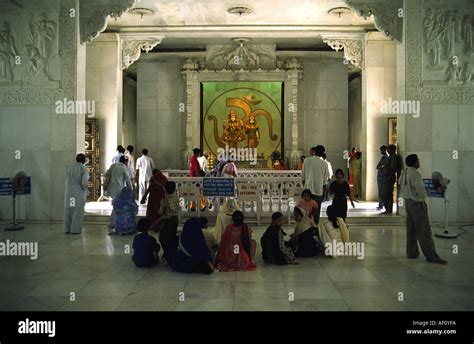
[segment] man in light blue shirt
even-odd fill
[[[81,153],[76,156],[76,163],[68,168],[66,172],[65,187],[65,197],[64,204],[65,208],[64,217],[64,232],[67,234],[71,233],[74,234],[80,234],[81,232],[84,216],[84,209],[87,197],[87,193],[89,174],[84,164],[86,160],[85,155]]]
[[[425,201],[427,194],[420,171],[416,170],[421,166],[417,154],[411,154],[406,157],[405,163],[407,167],[403,172],[400,178],[400,182],[401,194],[404,200],[407,216],[406,220],[407,236],[406,249],[407,257],[415,259],[419,257],[418,241],[422,251],[428,262],[446,265],[447,261],[441,259],[437,254],[434,242],[432,238],[431,229],[427,208]]]

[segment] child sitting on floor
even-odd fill
[[[160,246],[157,241],[154,237],[148,234],[150,227],[150,223],[148,219],[144,218],[139,220],[137,226],[137,231],[141,232],[134,237],[133,244],[134,253],[132,257],[133,261],[137,267],[150,267],[156,265],[159,261],[158,253],[160,250]]]
[[[313,218],[315,213],[318,209],[318,205],[316,201],[312,199],[311,195],[311,191],[309,189],[305,189],[304,191],[303,189],[301,196],[302,198],[297,205],[297,206],[306,210],[306,213],[309,218]]]

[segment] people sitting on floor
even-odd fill
[[[114,222],[114,232],[110,232],[109,234],[115,234],[124,235],[131,234],[135,233],[136,229],[136,224],[135,219],[138,212],[138,206],[134,199],[133,190],[127,186],[122,189],[122,191],[112,200],[113,209],[115,213]]]
[[[311,191],[308,189],[304,189],[301,195],[302,199],[298,202],[297,206],[306,210],[306,213],[309,218],[313,218],[314,215],[318,209],[318,205],[316,201],[312,199]]]
[[[179,199],[176,193],[176,183],[167,181],[165,185],[166,195],[160,204],[159,214],[160,216],[158,220],[157,228],[159,228],[159,240],[164,252],[163,257],[171,249],[176,250],[178,246],[178,238],[177,234],[179,205]]]
[[[221,207],[218,214],[216,218],[216,223],[214,229],[213,234],[218,244],[220,244],[224,230],[226,229],[228,225],[232,223],[232,216],[233,212],[240,209],[240,208],[235,199],[231,198],[226,201],[225,205]]]
[[[202,218],[206,221],[204,222],[202,231],[208,248],[211,253],[214,262],[216,256],[219,245],[219,244],[215,238],[215,237],[212,230],[208,229],[208,223],[206,218]]]
[[[150,227],[150,223],[148,219],[144,218],[139,220],[137,225],[137,229],[140,233],[135,236],[133,242],[133,246],[134,252],[132,258],[133,261],[137,267],[150,267],[158,264],[159,260],[158,254],[160,250],[160,246],[155,238],[148,233]]]
[[[296,257],[312,257],[317,255],[318,251],[318,241],[314,238],[317,237],[317,227],[312,220],[308,217],[304,208],[298,207],[294,207],[294,219],[296,223],[295,227],[294,232],[291,237],[291,245]]]
[[[332,205],[327,207],[326,211],[328,218],[323,220],[319,225],[319,237],[321,248],[324,252],[333,252],[332,257],[337,258],[336,249],[326,250],[327,245],[336,245],[341,242],[344,243],[349,242],[349,232],[346,225],[345,221],[341,217],[337,217],[337,212],[335,207]]]
[[[207,219],[200,217],[195,217],[186,221],[183,227],[179,240],[178,249],[169,251],[164,255],[167,262],[174,271],[186,273],[198,273],[209,274],[213,272],[213,259],[208,247],[202,230],[207,224]]]
[[[272,223],[266,230],[261,238],[262,253],[262,257],[265,262],[278,265],[284,265],[288,264],[295,265],[297,264],[294,254],[290,246],[284,239],[286,235],[282,228],[284,218],[283,214],[279,212],[272,213]]]
[[[256,269],[256,265],[254,260],[256,248],[256,242],[252,238],[252,231],[249,225],[244,222],[244,214],[240,211],[235,211],[232,215],[233,222],[227,226],[223,234],[218,250],[215,265],[219,271],[252,271]]]

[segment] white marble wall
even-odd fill
[[[0,84],[0,144],[0,177],[11,177],[20,171],[25,171],[31,178],[31,194],[17,197],[17,214],[19,219],[38,220],[63,220],[64,180],[66,167],[75,161],[76,152],[85,146],[82,139],[77,136],[85,129],[79,125],[84,121],[74,114],[56,114],[54,101],[61,100],[61,92],[57,92],[58,96],[53,98],[43,97],[42,94],[51,94],[64,84],[74,86],[74,93],[65,92],[68,97],[79,97],[83,96],[80,78],[76,76],[76,80],[64,79],[58,56],[51,60],[50,69],[54,82],[41,85],[18,83],[23,74],[16,74],[13,83],[4,82]],[[27,55],[24,54],[24,43],[28,42],[28,17],[32,10],[38,16],[45,10],[44,4],[24,3],[24,9],[0,3],[0,12],[15,28],[19,53],[26,69],[28,65]],[[67,32],[58,18],[58,13],[65,10],[58,1],[47,3],[48,19],[58,23],[58,37],[54,37],[54,44],[59,44],[59,52],[62,48],[60,42],[64,41],[63,32]],[[85,60],[81,54],[77,35],[66,38],[77,54],[67,58],[75,59],[75,66],[79,71],[84,68]],[[0,199],[0,216],[2,220],[11,219],[11,197],[3,195]],[[72,66],[74,61],[66,61]],[[21,97],[15,96],[17,90]],[[76,22],[71,25],[78,25],[76,17]],[[4,11],[3,5],[8,6]]]
[[[301,89],[303,100],[301,113],[303,121],[304,134],[302,142],[304,142],[304,155],[308,157],[310,147],[320,144],[325,146],[328,159],[331,162],[334,169],[341,168],[345,169],[346,167],[343,157],[343,151],[348,149],[348,76],[347,65],[343,64],[342,53],[340,58],[303,59],[304,70],[303,71],[302,89]]]
[[[421,110],[419,119],[411,116],[399,116],[399,142],[403,157],[415,152],[419,157],[421,164],[420,171],[424,178],[430,178],[433,171],[441,171],[443,175],[451,180],[448,190],[448,197],[450,201],[448,208],[448,218],[450,222],[472,222],[474,218],[472,207],[474,203],[474,185],[472,181],[472,172],[474,168],[474,150],[472,142],[472,134],[474,130],[474,105],[467,103],[461,104],[449,99],[442,100],[443,93],[448,94],[453,86],[446,85],[443,73],[438,73],[438,77],[422,65],[427,58],[422,49],[409,49],[407,45],[422,47],[422,35],[415,35],[405,32],[403,43],[398,47],[397,62],[399,66],[397,80],[399,98],[403,99],[406,95],[406,87],[414,88],[418,79],[409,74],[409,69],[420,74],[420,86],[433,85],[442,90],[433,98],[425,97],[425,101],[421,100]],[[432,220],[436,222],[444,222],[444,202],[440,199],[429,198],[429,207]],[[466,8],[465,14],[472,14],[472,1],[452,1],[452,8]],[[407,26],[413,31],[418,25],[421,29],[420,21],[410,10],[407,14]],[[422,19],[426,9],[443,5],[432,2],[425,2],[419,7]],[[421,41],[416,41],[413,37],[418,37]],[[417,58],[416,54],[422,54],[421,58]],[[467,58],[464,54],[461,61]],[[455,93],[462,92],[459,88]],[[409,99],[420,100],[413,97]]]
[[[182,61],[178,59],[147,62],[139,61],[137,79],[137,124],[136,149],[140,152],[144,147],[148,149],[158,168],[163,169],[170,169],[181,168],[180,152],[185,148],[186,140],[182,138],[185,130],[181,123],[185,113],[178,112],[180,103],[186,104],[184,81],[180,72]]]
[[[118,34],[112,33],[102,33],[91,43],[86,46],[86,99],[95,101],[95,117],[99,119],[100,151],[101,156],[100,163],[101,172],[105,172],[110,165],[112,158],[115,154],[117,145],[122,143],[122,118],[123,114],[122,105],[122,72],[120,68],[120,57],[121,55]]]
[[[420,118],[407,117],[405,129],[406,138],[404,156],[414,153],[419,156],[421,164],[420,171],[424,178],[430,178],[433,171],[440,171],[443,175],[451,180],[448,191],[449,204],[448,219],[452,221],[467,222],[473,220],[472,209],[474,198],[474,188],[471,177],[474,166],[473,160],[474,156],[472,144],[472,134],[474,130],[474,105],[450,105],[422,104]],[[444,221],[444,204],[441,199],[429,199],[433,221]]]

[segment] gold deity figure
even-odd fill
[[[256,117],[252,115],[250,115],[245,125],[245,133],[247,134],[247,138],[248,148],[255,148],[259,145],[260,134],[257,122],[256,121]]]
[[[244,124],[242,120],[238,118],[235,110],[230,110],[229,112],[228,119],[224,121],[223,126],[224,132],[223,130],[222,141],[227,143],[230,148],[237,148],[237,144],[245,139],[244,136]]]

